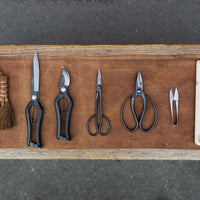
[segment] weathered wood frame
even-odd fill
[[[0,45],[0,58],[5,57],[31,57],[35,51],[38,51],[41,56],[62,56],[74,56],[72,57],[81,56],[123,56],[140,55],[154,56],[161,55],[159,56],[171,55],[173,60],[173,56],[183,55],[187,58],[196,58],[196,59],[200,57],[200,45],[92,45],[88,46],[80,45]],[[99,149],[69,150],[61,150],[25,149],[0,149],[0,159],[116,159],[114,160],[122,159],[126,159],[130,160],[134,159],[143,160],[151,160],[149,159],[158,160],[200,160],[200,150],[185,150],[163,149]]]

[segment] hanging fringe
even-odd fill
[[[14,113],[9,101],[8,92],[8,77],[2,73],[0,73],[0,82],[1,86],[0,97],[0,106],[1,104],[0,111],[0,129],[2,130],[6,130],[4,129],[10,128],[14,126]]]

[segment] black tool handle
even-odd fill
[[[134,98],[136,98],[132,95],[131,95],[127,97],[123,103],[121,109],[120,113],[121,121],[125,129],[129,131],[130,132],[135,132],[138,128],[139,123],[135,112],[134,109]],[[131,109],[133,104],[133,106],[132,113],[136,123],[135,127],[131,128],[128,127],[124,120],[123,113],[124,108],[126,104],[129,100],[130,98],[131,100]]]
[[[99,132],[99,128],[97,124],[96,118],[97,118],[96,114],[92,115],[88,120],[87,125],[87,129],[88,133],[92,136],[96,136]],[[90,122],[94,117],[95,122],[96,132],[91,132],[89,126]]]
[[[57,139],[62,140],[67,140],[71,141],[71,137],[69,131],[70,125],[71,111],[72,113],[73,102],[70,96],[67,92],[63,93],[59,93],[59,94],[56,99],[55,102],[55,106],[57,118]],[[61,135],[61,117],[60,113],[59,104],[58,104],[61,98],[65,98],[69,101],[69,105],[67,110],[65,122],[65,137]]]
[[[25,111],[26,115],[27,122],[28,136],[28,140],[27,145],[33,147],[38,147],[42,148],[41,139],[40,128],[41,130],[41,124],[43,113],[43,109],[38,100],[38,99],[34,100],[31,100],[29,104],[27,106]],[[36,135],[36,143],[32,142],[32,131],[31,122],[31,118],[29,114],[29,111],[32,106],[34,106],[38,107],[39,111],[38,118],[37,118]]]
[[[135,132],[138,128],[139,127],[142,131],[146,133],[151,131],[154,127],[156,123],[157,119],[157,110],[155,105],[151,98],[143,93],[142,91],[140,94],[138,94],[134,93],[134,94],[127,97],[123,103],[121,109],[121,120],[124,127],[130,132]],[[151,126],[147,129],[145,129],[142,127],[142,123],[146,110],[146,99],[148,99],[151,103],[153,105],[154,111],[154,121]],[[130,101],[132,113],[136,123],[136,126],[133,128],[129,128],[125,122],[124,120],[123,113],[124,108],[125,104],[130,100],[128,99],[131,99],[131,103]],[[137,96],[141,96],[143,100],[143,108],[142,113],[139,119],[138,120],[134,107],[134,103],[136,95]]]
[[[145,94],[145,98],[149,100],[151,103],[154,109],[154,120],[150,127],[147,129],[145,129],[142,127],[142,123],[146,109],[145,108],[144,112],[141,117],[139,121],[139,127],[143,132],[147,132],[146,133],[151,131],[154,127],[157,121],[157,110],[155,105],[153,101],[149,96]]]
[[[97,88],[96,100],[95,105],[95,114],[91,116],[88,120],[87,125],[87,129],[88,133],[92,136],[97,136],[95,135],[99,134],[103,136],[105,136],[109,134],[111,127],[109,119],[103,114],[102,113],[102,101],[101,92],[101,88],[99,88],[101,87]],[[90,123],[93,118],[94,118],[95,122],[96,130],[96,132],[91,132],[89,126]],[[103,117],[106,121],[108,126],[107,131],[103,133],[102,131],[101,133],[102,122],[103,124]],[[99,117],[99,124],[98,122],[98,115]],[[99,111],[98,108],[98,106],[99,107]],[[99,106],[98,105],[99,102]]]
[[[111,125],[109,120],[103,113],[102,115],[102,119],[103,117],[106,121],[108,126],[106,132],[102,132],[100,129],[100,135],[104,136],[108,135],[111,129]]]

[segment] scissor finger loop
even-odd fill
[[[123,113],[124,108],[127,102],[131,99],[131,104],[134,104],[134,100],[133,95],[129,95],[131,96],[128,96],[125,100],[122,105],[120,114],[121,116],[121,120],[124,127],[124,128],[130,132],[133,132],[137,130],[138,126],[138,122],[135,111],[134,109],[131,109],[132,113],[133,116],[136,124],[137,125],[133,128],[129,128],[127,124],[125,123]]]
[[[102,130],[100,128],[99,133],[99,134],[103,136],[105,136],[109,134],[111,127],[109,119],[104,115],[101,116],[106,120],[108,126],[107,127],[106,133],[105,131],[104,133],[100,131]]]
[[[89,126],[90,128],[90,123],[93,118],[94,118],[95,121],[96,119],[96,114],[93,115],[88,119],[87,126],[88,133],[92,136],[96,136],[99,132],[99,128],[96,123],[96,120],[95,122],[96,132],[95,133],[91,132]]]
[[[142,126],[142,122],[145,114],[145,112],[142,118],[139,122],[139,127],[143,132],[147,132],[146,133],[151,131],[154,127],[156,123],[157,119],[157,110],[155,105],[151,98],[147,95],[145,94],[146,99],[148,99],[151,103],[153,107],[154,111],[154,120],[150,127],[148,129],[144,129]],[[145,111],[146,113],[146,108]]]
[[[101,124],[96,123],[96,117],[97,117],[95,113],[94,115],[93,115],[88,119],[87,126],[88,133],[92,136],[97,136],[95,135],[99,134],[103,136],[105,136],[109,134],[111,127],[109,119],[104,115],[102,115],[102,119],[103,117],[106,121],[108,126],[107,125],[107,129],[106,132],[102,132],[101,130],[102,126],[102,122]],[[95,133],[91,132],[89,126],[90,128],[90,123],[93,118],[95,119],[95,125],[96,131]]]
[[[64,118],[65,117],[67,113],[66,109],[67,111],[67,102],[65,101],[68,101],[64,98],[62,98],[60,99],[61,103],[60,101],[61,107],[61,114]]]
[[[36,121],[36,115],[35,106],[32,106],[30,109],[30,114],[31,124],[34,124]]]

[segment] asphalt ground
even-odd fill
[[[113,0],[103,1],[92,0],[84,1],[60,0],[56,1],[50,0],[0,0],[0,44],[143,44],[162,43],[166,44],[177,43],[199,43],[200,39],[200,25],[199,27],[200,14],[199,9],[200,5],[200,1],[196,0],[189,1],[185,0],[170,0],[166,1],[152,0]],[[128,199],[141,200],[198,200],[200,195],[199,183],[200,171],[198,161],[119,161],[74,160],[0,160],[0,199],[17,200],[32,200],[89,199],[93,200],[98,199],[124,200]]]

